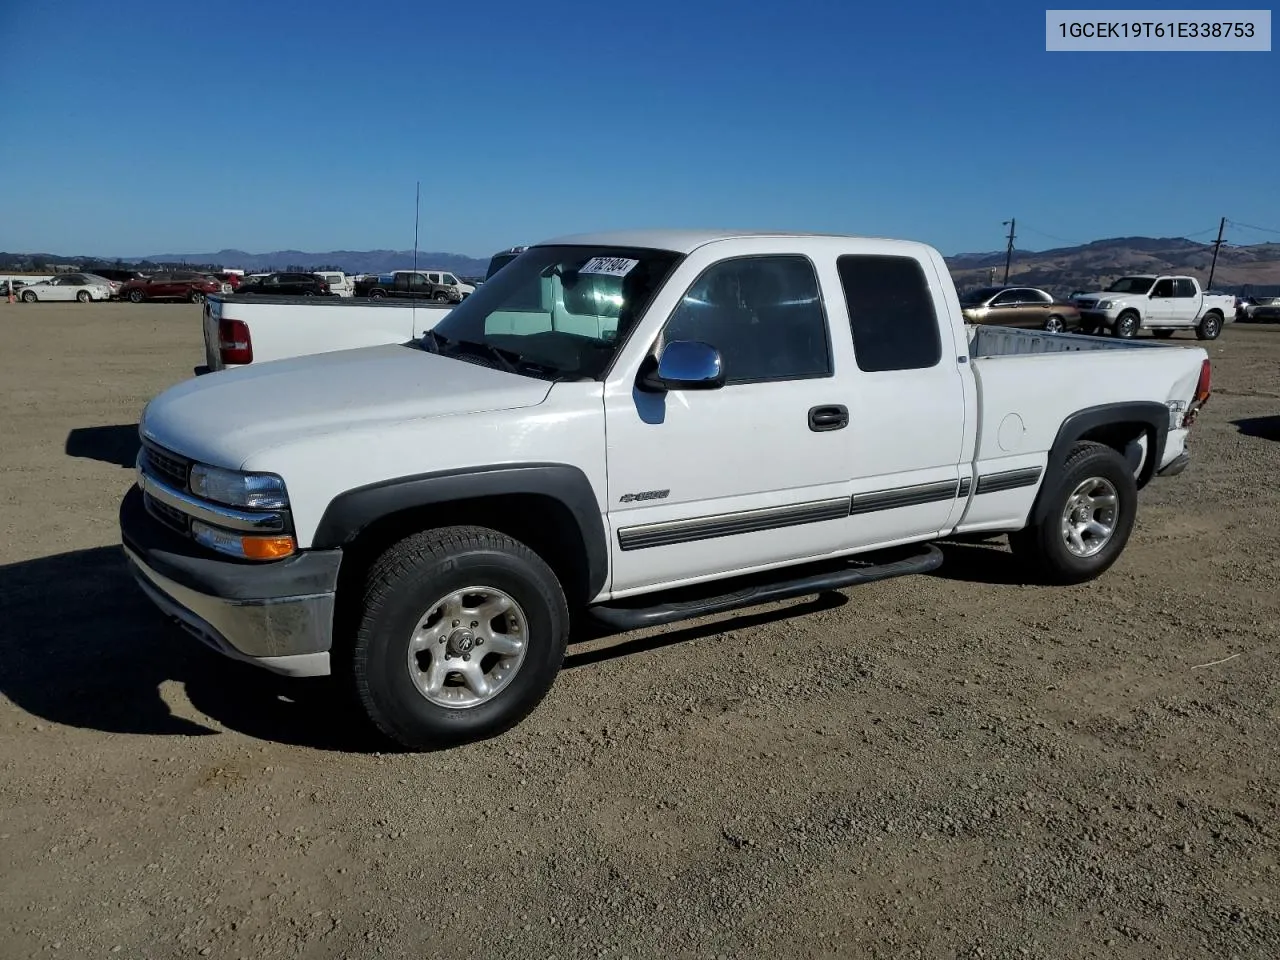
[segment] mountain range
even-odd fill
[[[1118,276],[1131,273],[1187,273],[1207,283],[1214,245],[1180,238],[1122,237],[1040,251],[1014,250],[1008,282],[1042,287],[1058,294],[1105,285]],[[200,254],[158,254],[142,258],[108,258],[43,254],[0,254],[0,270],[43,269],[53,264],[74,264],[78,267],[125,265],[154,268],[160,265],[236,268],[256,272],[293,267],[305,269],[336,268],[352,274],[375,273],[414,266],[413,250],[332,251],[315,253],[289,249],[257,254],[232,249]],[[1253,292],[1252,288],[1280,286],[1280,242],[1244,246],[1222,245],[1214,274],[1214,288],[1231,292]],[[964,253],[945,258],[956,283],[962,289],[1003,281],[1006,252]],[[417,263],[420,268],[440,268],[465,277],[484,276],[488,260],[450,253],[418,251]]]
[[[1086,289],[1099,289],[1121,275],[1167,273],[1194,275],[1203,285],[1207,282],[1213,257],[1213,245],[1180,238],[1125,237],[1094,241],[1090,243],[1035,252],[1014,249],[1009,276],[1009,283],[1040,287],[1059,294]],[[1280,286],[1280,242],[1244,246],[1222,245],[1214,272],[1213,288],[1233,293],[1245,292],[1245,288]],[[967,253],[946,258],[951,273],[959,289],[1003,282],[1006,251]]]

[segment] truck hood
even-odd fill
[[[218,466],[238,468],[256,452],[308,436],[384,423],[469,414],[537,405],[546,398],[552,383],[430,353],[412,346],[393,344],[298,357],[207,374],[178,384],[153,399],[144,411],[140,429],[145,437],[182,455]]]

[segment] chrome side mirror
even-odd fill
[[[718,350],[709,344],[699,341],[672,341],[666,345],[656,363],[650,358],[641,372],[641,386],[652,391],[719,389],[726,382],[722,358]]]

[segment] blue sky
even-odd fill
[[[500,247],[583,230],[662,226],[716,226],[868,233],[924,240],[949,253],[1002,248],[1002,220],[1017,216],[1020,249],[1039,249],[1116,235],[1198,235],[1211,241],[1219,217],[1280,230],[1279,54],[1052,54],[1044,52],[1044,6],[1026,3],[670,2],[636,4],[488,2],[471,7],[401,2],[239,2],[193,5],[124,0],[116,5],[10,0],[0,5],[0,88],[9,116],[0,133],[0,249],[131,256],[219,250],[410,248],[413,241],[413,183],[423,181],[421,249],[487,256]],[[1232,227],[1227,239],[1241,243],[1280,239],[1280,235]]]

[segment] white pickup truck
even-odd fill
[[[1194,329],[1199,340],[1212,340],[1218,337],[1226,320],[1235,316],[1235,297],[1204,293],[1196,279],[1190,276],[1134,275],[1119,278],[1104,291],[1075,296],[1072,301],[1079,311],[1084,329],[1105,329],[1122,338],[1133,338],[1143,329],[1151,330],[1156,337],[1167,338],[1179,329]]]
[[[935,541],[952,535],[1005,533],[1031,574],[1061,585],[1091,580],[1113,565],[1131,536],[1143,484],[1186,468],[1188,431],[1210,394],[1209,360],[1201,348],[966,325],[942,256],[921,243],[852,237],[674,231],[574,236],[529,247],[417,341],[301,357],[187,380],[150,401],[141,418],[137,481],[120,506],[121,535],[129,566],[156,606],[221,653],[286,674],[345,676],[380,731],[411,749],[485,737],[521,721],[552,687],[573,625],[586,616],[622,631],[934,569],[943,561]]]

